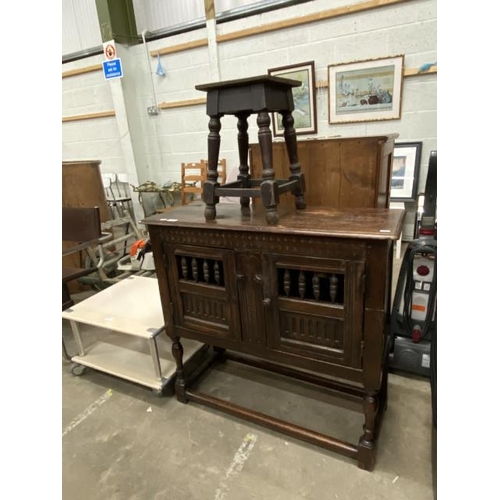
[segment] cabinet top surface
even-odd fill
[[[311,207],[304,210],[279,210],[279,224],[274,226],[266,224],[264,211],[251,207],[243,211],[238,204],[221,203],[217,205],[217,218],[212,221],[206,221],[204,215],[204,203],[195,203],[179,207],[163,213],[151,216],[140,221],[148,226],[157,226],[214,230],[241,231],[251,231],[332,237],[389,240],[398,240],[401,234],[404,214],[404,210],[400,209],[368,208],[348,208],[338,209],[319,207]]]

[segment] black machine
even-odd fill
[[[394,299],[391,321],[392,351],[390,355],[390,366],[395,369],[431,377],[434,359],[437,330],[436,326],[437,320],[436,294],[437,284],[437,219],[436,215],[437,197],[437,151],[432,151],[430,155],[423,210],[420,218],[417,222],[416,238],[409,243],[403,259]]]
[[[437,301],[436,297],[437,283],[437,158],[437,151],[431,151],[422,213],[417,217],[414,240],[410,242],[404,255],[396,290],[390,322],[392,343],[390,355],[390,366],[394,369],[430,377],[432,416],[432,476],[434,499],[437,499]]]

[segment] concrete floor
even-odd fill
[[[352,460],[194,403],[180,404],[169,392],[160,398],[149,389],[103,373],[88,369],[81,377],[71,374],[71,363],[63,358],[62,365],[62,500],[296,500],[300,499],[329,500],[429,500],[433,500],[432,453],[432,417],[430,383],[427,378],[394,373],[389,374],[389,400],[379,439],[374,472],[361,471]],[[363,415],[348,405],[336,406],[329,392],[270,375],[260,370],[228,362],[214,368],[200,383],[203,391],[297,423],[357,444],[362,431]],[[76,352],[69,324],[63,319],[63,334],[71,353]],[[400,261],[395,260],[395,281],[399,272]]]

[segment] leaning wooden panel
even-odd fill
[[[389,185],[392,169],[392,155],[395,140],[399,134],[389,134],[380,136],[349,138],[311,139],[297,142],[298,154],[305,180],[305,200],[307,206],[318,206],[336,208],[389,208]],[[285,142],[273,142],[273,164],[276,176],[287,176],[288,169]],[[259,144],[250,144],[249,163],[252,177],[259,177],[262,172]],[[286,194],[280,197],[280,204],[288,208],[292,206],[293,197]],[[256,198],[253,203],[258,206],[260,201]]]

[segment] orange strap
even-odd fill
[[[144,239],[140,239],[142,240],[138,240],[132,244],[130,251],[131,256],[135,256],[139,249],[144,247],[146,243],[146,240]]]

